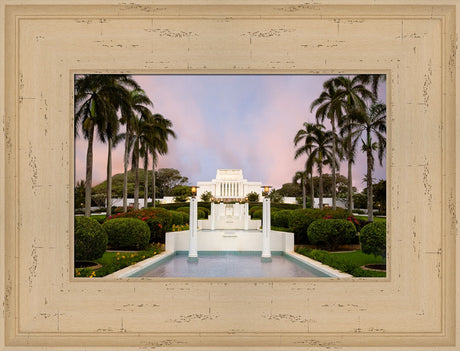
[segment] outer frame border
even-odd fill
[[[6,281],[6,274],[0,274],[0,286],[2,293],[2,312],[0,320],[0,347],[7,349],[22,349],[22,346],[7,346],[5,343],[5,304],[8,304],[8,297],[11,292]],[[2,111],[2,136],[0,140],[0,194],[4,194],[8,185],[6,179],[6,170],[2,166],[6,164],[6,155],[8,138],[5,122],[5,112]],[[457,350],[459,345],[460,331],[459,325],[460,307],[454,303],[448,305],[456,309],[455,315],[452,314],[451,319],[446,321],[451,327],[455,327],[455,335],[450,343],[442,348],[446,350]],[[460,301],[460,277],[459,260],[457,260],[455,267],[449,267],[450,270],[455,268],[455,275],[456,279],[454,283],[450,282],[447,286],[452,297],[456,297],[456,301]],[[6,221],[0,219],[0,259],[1,263],[6,263],[7,256],[5,251],[6,225]],[[455,129],[456,140],[460,140],[460,125],[459,121],[460,111],[458,105],[460,96],[459,92],[455,89],[455,99],[457,103],[455,107],[451,107],[457,114]],[[458,37],[459,29],[459,22],[458,18],[460,13],[458,1],[440,1],[435,5],[454,5],[456,8],[456,31]],[[456,175],[456,196],[451,203],[452,207],[451,210],[455,212],[455,207],[460,206],[460,178]],[[8,96],[10,87],[6,85],[5,80],[1,80],[0,86],[0,90],[6,93],[0,96],[0,106],[5,106],[7,102],[6,96]],[[2,67],[4,73],[6,57],[5,46],[5,42],[9,39],[2,35],[0,41],[2,56]],[[0,211],[1,217],[5,218],[7,211],[6,207],[7,199],[2,195],[0,198]],[[16,1],[1,1],[0,16],[5,19],[5,5],[10,4],[20,4]],[[460,165],[460,148],[458,142],[455,146],[456,154],[455,158],[456,162],[457,172]],[[415,1],[405,1],[404,4],[419,5],[430,5],[433,1]],[[449,59],[454,60],[451,68],[455,69],[456,83],[460,77],[460,71],[455,64],[455,57]],[[365,4],[375,4],[375,2],[363,1],[350,1],[349,3],[354,5]],[[456,234],[456,246],[449,249],[459,252],[458,231]],[[41,4],[54,5],[51,1],[44,0],[42,1],[36,1]],[[291,2],[293,6],[300,6],[305,5],[298,2]],[[432,345],[429,349],[439,349]],[[313,349],[323,348],[324,344]],[[239,5],[244,3],[240,2],[233,2]],[[460,217],[456,213],[457,222]],[[332,0],[327,3],[337,3]],[[58,344],[47,346],[60,346]],[[260,4],[256,0],[255,5]],[[405,346],[403,340],[401,346]],[[379,349],[387,349],[385,346]],[[394,4],[401,4],[400,1]],[[66,348],[62,346],[62,351]],[[367,348],[362,348],[362,350],[367,350]],[[2,269],[2,273],[6,272]]]

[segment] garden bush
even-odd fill
[[[75,239],[74,249],[75,255],[75,260],[79,261],[92,260],[102,257],[107,247],[107,234],[102,227],[96,220],[81,216],[77,216],[75,219],[74,231]]]
[[[304,209],[292,210],[288,219],[288,225],[290,229],[294,234],[294,240],[295,244],[309,244],[307,232],[309,226],[316,218],[309,215],[310,210]]]
[[[249,214],[252,218],[254,212],[260,210],[262,210],[262,206],[258,205],[256,205],[252,207],[249,210]]]
[[[373,254],[376,256],[382,256],[384,259],[386,256],[386,220],[381,222],[376,222],[365,225],[361,230],[360,234],[360,238],[361,247],[363,252],[369,254]]]
[[[172,220],[171,225],[180,225],[184,224],[184,219],[183,214],[182,212],[174,211],[169,211],[172,217]]]
[[[197,215],[198,219],[206,219],[206,214],[203,210],[199,209],[197,211]]]
[[[190,218],[189,213],[180,212],[182,215],[183,219],[183,223],[184,225],[189,224]]]
[[[141,220],[134,218],[117,218],[105,222],[102,227],[104,228],[108,236],[108,244],[111,248],[119,250],[144,250],[148,247],[150,236],[149,226]]]
[[[262,219],[263,214],[263,210],[262,209],[258,209],[254,211],[253,212],[251,216],[251,219]]]
[[[185,213],[189,214],[190,212],[190,208],[188,207],[183,206],[178,208],[177,207],[176,211]]]
[[[289,218],[291,214],[292,210],[279,210],[281,211],[274,212],[272,215],[272,225],[273,225],[277,227],[289,228]]]
[[[324,248],[330,250],[336,250],[340,245],[349,244],[357,234],[355,225],[349,221],[340,219],[319,219],[311,223],[307,232],[308,238],[311,244],[316,245],[321,248]]]
[[[150,242],[165,243],[165,235],[166,231],[170,229],[172,224],[172,217],[171,212],[163,208],[148,208],[125,213],[118,214],[111,217],[112,218],[136,218],[146,222],[150,229]]]
[[[200,218],[207,219],[210,213],[210,210],[204,207],[199,206],[197,207],[198,213],[198,218]],[[200,211],[204,212],[204,216],[202,217],[200,217]]]

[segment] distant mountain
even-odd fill
[[[123,184],[124,174],[120,173],[112,176],[112,191],[113,197],[123,197]],[[128,197],[134,197],[135,173],[133,169],[128,172]],[[92,188],[92,194],[106,194],[107,184],[107,180],[97,185]],[[139,190],[139,197],[142,198],[144,197],[144,170],[140,168],[139,173],[139,183],[140,181]],[[148,185],[149,193],[151,192],[152,182],[152,172],[151,169],[148,173],[148,177],[149,183]]]

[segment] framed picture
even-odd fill
[[[7,350],[43,347],[123,350],[148,348],[215,349],[223,348],[280,349],[375,348],[386,351],[401,345],[409,349],[458,350],[458,259],[457,208],[460,188],[456,172],[460,151],[456,140],[460,138],[456,113],[458,1],[402,1],[395,5],[363,0],[277,3],[257,0],[245,3],[236,1],[146,2],[119,4],[102,1],[88,3],[40,0],[29,5],[16,0],[2,1],[0,13],[5,22],[1,46],[5,78],[1,83],[2,128],[0,142],[0,239],[0,286],[2,293],[0,325],[0,346]],[[385,74],[387,78],[387,246],[389,262],[385,279],[365,278],[227,278],[103,279],[74,277],[74,75],[94,73],[153,74]]]

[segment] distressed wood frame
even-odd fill
[[[40,347],[65,350],[74,345],[86,350],[104,346],[111,350],[134,348],[228,349],[240,346],[262,349],[303,349],[353,348],[385,350],[402,345],[413,351],[424,345],[427,350],[459,350],[459,260],[454,259],[459,250],[456,207],[459,203],[459,125],[456,58],[458,29],[459,1],[410,1],[330,0],[311,3],[250,0],[139,1],[127,4],[105,1],[64,1],[38,0],[28,4],[22,1],[2,0],[0,10],[4,25],[1,37],[2,66],[5,79],[1,81],[2,125],[0,143],[0,287],[2,294],[0,325],[0,348],[10,351]],[[75,72],[168,73],[388,73],[388,151],[387,156],[389,273],[386,279],[155,279],[110,281],[73,278],[73,132],[72,77]]]

